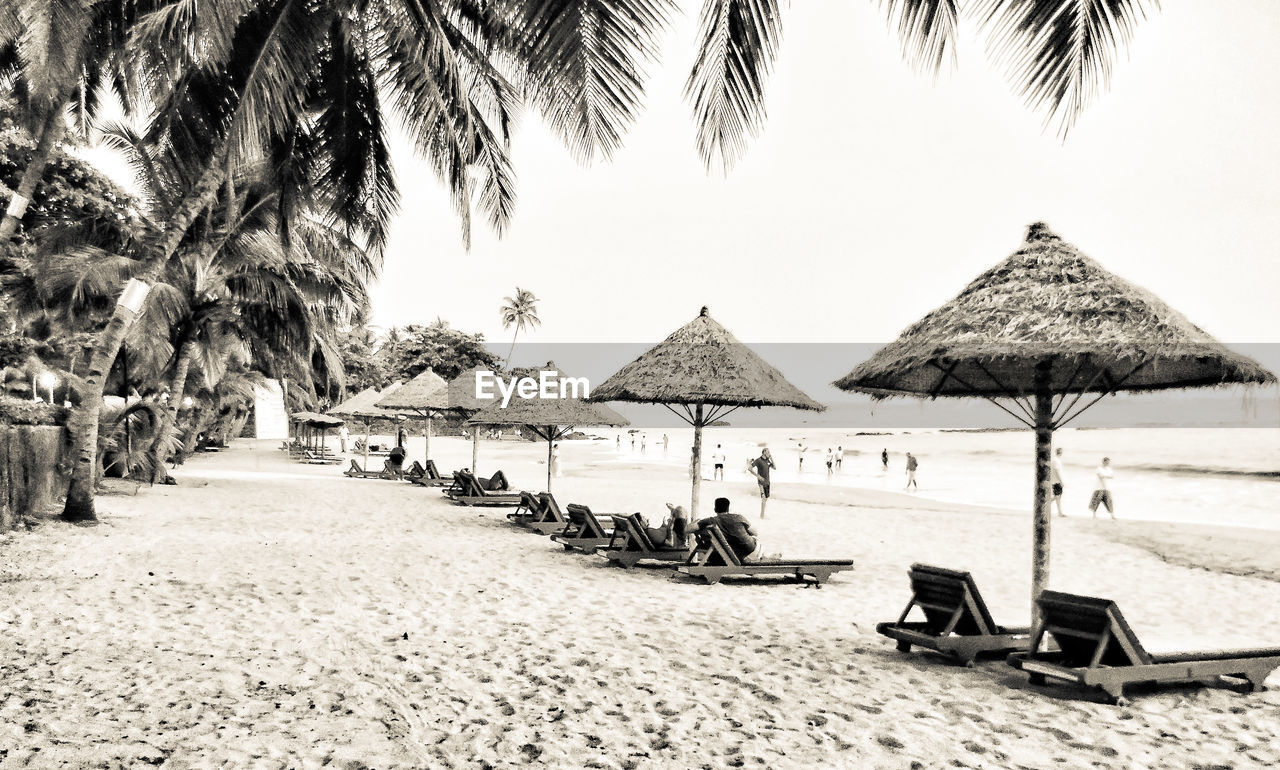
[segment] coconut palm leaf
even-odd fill
[[[959,13],[958,0],[881,0],[880,4],[886,15],[891,26],[895,27],[903,47],[904,56],[912,68],[937,75],[947,63],[953,67],[956,60],[957,29]]]
[[[1045,112],[1045,125],[1057,124],[1059,134],[1064,138],[1086,107],[1093,102],[1109,83],[1115,59],[1131,42],[1135,28],[1149,13],[1159,9],[1159,0],[980,0],[977,9],[988,36],[988,51],[1006,71],[1009,79],[1029,107]]]
[[[620,147],[623,136],[639,114],[647,75],[646,66],[656,59],[660,35],[666,30],[675,4],[669,0],[535,0],[517,5],[519,16],[516,26],[521,30],[530,98],[578,161],[589,163],[598,157],[608,159]]]
[[[698,50],[693,68],[685,85],[686,98],[692,101],[697,133],[696,145],[708,169],[718,165],[726,171],[744,154],[748,141],[758,135],[766,119],[765,84],[777,52],[781,36],[779,0],[706,0],[701,11]]]

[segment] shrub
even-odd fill
[[[66,425],[69,411],[66,407],[4,396],[0,396],[0,424],[25,425]]]

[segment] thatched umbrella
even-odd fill
[[[366,428],[363,457],[363,467],[368,468],[368,447],[370,439],[370,428],[372,420],[380,418],[395,418],[401,416],[398,412],[381,408],[376,405],[379,399],[390,394],[401,387],[402,383],[392,383],[382,391],[369,387],[329,410],[329,414],[347,418],[356,418],[362,420]]]
[[[447,394],[449,408],[465,417],[470,417],[490,405],[492,401],[480,399],[476,394],[477,373],[493,373],[491,367],[477,366],[448,381]],[[474,425],[471,430],[473,447],[471,473],[478,475],[478,453],[479,431]]]
[[[503,408],[501,401],[495,401],[475,414],[468,424],[478,427],[482,425],[521,425],[547,441],[547,492],[551,492],[552,474],[552,458],[554,442],[568,434],[576,426],[602,426],[621,427],[630,423],[615,411],[603,405],[588,403],[580,398],[521,398],[517,395]],[[551,377],[566,377],[551,361],[546,366],[534,371],[530,376],[537,377],[540,372],[547,371]]]
[[[315,430],[319,430],[321,439],[320,446],[322,452],[325,447],[325,439],[328,429],[338,427],[344,424],[344,420],[309,411],[302,411],[291,414],[291,420],[313,430],[308,437],[309,446],[313,446],[311,442]]]
[[[1029,226],[1025,243],[1018,251],[971,282],[957,297],[925,316],[835,384],[838,388],[869,393],[876,398],[904,395],[923,397],[982,396],[1036,431],[1032,603],[1048,583],[1051,487],[1049,470],[1053,430],[1065,425],[1108,393],[1275,381],[1274,375],[1249,358],[1233,353],[1149,292],[1110,273],[1038,222]]]
[[[399,411],[411,411],[425,418],[424,438],[425,448],[425,456],[424,463],[430,459],[431,420],[449,408],[447,392],[447,383],[429,368],[427,368],[397,389],[385,395],[376,402],[377,407]]]
[[[742,407],[784,406],[817,411],[825,409],[784,379],[782,375],[710,317],[704,306],[698,316],[592,390],[589,401],[621,401],[660,404],[694,427],[693,474],[690,516],[697,516],[700,493],[702,428]]]

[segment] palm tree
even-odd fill
[[[1131,40],[1136,26],[1160,6],[1157,0],[879,0],[891,26],[895,26],[909,64],[933,75],[954,62],[960,20],[963,15],[974,16],[988,39],[988,50],[1029,108],[1045,113],[1046,126],[1055,125],[1063,139],[1082,113],[1108,84],[1115,60]],[[691,101],[697,130],[697,145],[707,167],[730,168],[744,153],[748,142],[757,135],[765,120],[765,84],[781,42],[781,0],[705,0],[701,13],[698,54],[684,90]]]
[[[538,300],[532,292],[517,287],[515,297],[505,297],[500,313],[504,330],[515,326],[513,338],[504,366],[509,368],[510,361],[519,332],[526,328],[539,326],[541,322],[537,314],[536,304]]]

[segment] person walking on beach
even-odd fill
[[[806,451],[806,446],[802,443],[800,443],[798,449],[799,472],[803,472],[804,455]]]
[[[348,448],[349,430],[345,424],[340,426],[338,431],[338,435],[340,442],[341,450],[344,454],[348,452]]]
[[[889,456],[886,448],[882,450],[881,456],[882,464],[882,470],[886,472],[888,468]]]
[[[842,462],[844,454],[843,446],[838,446],[836,451],[835,462],[835,467],[836,471],[840,471],[842,467]]]
[[[615,443],[616,451],[620,452],[621,443],[621,439],[620,434],[617,434]]]
[[[397,446],[403,448],[404,448],[407,441],[408,432],[402,425],[397,432]]]
[[[631,450],[634,454],[636,441],[636,436],[633,432],[630,436]]]
[[[551,463],[551,472],[554,477],[560,477],[561,475],[559,443],[553,443],[550,461]]]
[[[640,444],[641,454],[646,454],[647,438],[646,434],[641,434],[641,439]]]
[[[771,491],[770,480],[770,470],[777,468],[767,447],[762,450],[760,457],[749,462],[747,471],[757,479],[761,502],[760,515],[763,520],[765,516],[766,506]]]
[[[718,443],[716,449],[712,456],[713,464],[713,480],[718,480],[723,481],[724,477],[724,471],[725,457],[721,445]]]
[[[826,455],[826,465],[828,478],[832,475],[834,468],[834,451],[828,447]]]
[[[1059,517],[1065,517],[1062,506],[1062,497],[1064,488],[1063,479],[1063,463],[1062,459],[1063,449],[1057,448],[1051,461],[1050,468],[1050,479],[1052,486],[1052,490],[1053,502],[1056,504]]]
[[[916,473],[918,466],[918,461],[910,452],[906,452],[906,466],[907,484],[905,489],[911,489],[914,487],[918,492],[918,484],[916,480]]]
[[[1103,457],[1095,473],[1095,485],[1091,497],[1089,507],[1094,518],[1096,518],[1098,505],[1103,504],[1111,518],[1115,520],[1112,494],[1109,486],[1114,474],[1110,464],[1110,457]]]
[[[663,454],[664,458],[667,456],[669,441],[667,434],[663,434],[662,438]]]

